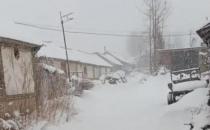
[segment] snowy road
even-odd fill
[[[131,130],[148,129],[146,130],[154,129],[158,127],[158,121],[164,113],[167,106],[166,101],[167,88],[166,86],[168,82],[163,76],[158,78],[151,78],[143,83],[134,82],[130,82],[126,84],[122,84],[115,86],[100,86],[96,87],[91,90],[85,92],[82,98],[77,99],[78,113],[79,113],[73,120],[71,127],[72,130]]]
[[[194,130],[200,130],[201,123],[205,123],[206,120],[209,121],[205,115],[210,112],[209,108],[201,109],[200,106],[205,106],[202,104],[206,104],[208,88],[195,91],[187,95],[181,100],[177,103],[168,106],[166,100],[168,90],[166,86],[169,81],[169,75],[162,76],[158,76],[154,77],[150,76],[139,76],[139,79],[131,78],[127,84],[122,84],[110,86],[111,85],[103,85],[99,84],[91,90],[85,91],[82,97],[75,97],[75,104],[76,110],[78,114],[73,117],[70,123],[67,123],[55,126],[51,126],[45,130],[93,130],[189,130],[189,126],[184,126],[184,123],[189,123],[192,119],[192,109],[195,114],[194,115],[193,120],[197,120],[196,125],[199,124],[199,129]],[[146,81],[143,81],[144,77],[145,77]]]

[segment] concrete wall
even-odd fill
[[[19,54],[19,58],[15,57],[14,47],[8,47],[2,46],[1,49],[2,61],[3,65],[4,77],[5,86],[7,95],[14,95],[21,94],[34,93],[34,88],[35,86],[33,76],[33,75],[32,54],[30,49],[26,49],[19,47],[18,48]]]

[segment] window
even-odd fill
[[[87,74],[87,69],[85,65],[84,70],[84,74]]]
[[[14,49],[14,55],[17,60],[19,59],[20,55],[19,49],[16,47]]]

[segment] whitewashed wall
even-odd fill
[[[111,72],[111,68],[107,68],[107,73],[110,73]]]
[[[74,73],[72,72],[76,72],[80,78],[98,79],[99,79],[102,74],[106,74],[110,72],[111,70],[111,69],[107,67],[103,67],[94,65],[90,65],[82,63],[75,62],[71,61],[69,61],[69,63],[71,75]],[[53,65],[54,67],[59,68],[65,71],[67,71],[67,64],[64,65],[64,67],[62,67],[62,64],[60,60],[52,60],[53,62],[49,65]],[[84,71],[86,66],[87,73],[86,75]]]
[[[70,73],[71,72],[77,72],[77,63],[71,62],[69,62]]]
[[[24,94],[29,93],[33,93],[34,91],[34,84],[33,73],[32,60],[32,56],[31,51],[22,49],[19,49],[19,53],[20,55],[19,59],[16,59],[14,55],[14,48],[12,47],[5,47],[3,46],[1,47],[2,51],[2,60],[3,64],[4,76],[6,90],[6,94],[9,95]]]
[[[100,69],[97,65],[97,67],[94,67],[94,72],[95,74],[94,75],[96,79],[100,79],[99,78],[101,74],[100,73]]]
[[[101,67],[100,70],[101,68],[101,75],[106,74],[106,70],[105,67]]]
[[[93,72],[93,66],[88,65],[86,66],[87,70],[87,77],[91,79],[95,78],[94,77],[94,73],[93,75],[94,70]]]

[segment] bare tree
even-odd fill
[[[149,34],[150,52],[150,71],[151,73],[157,70],[157,60],[156,62],[157,56],[157,49],[163,49],[165,45],[163,36],[164,26],[166,19],[169,13],[169,9],[166,1],[164,0],[144,0],[144,2],[146,6],[145,16],[149,19],[149,26],[148,30]]]

